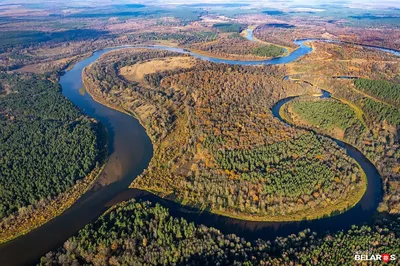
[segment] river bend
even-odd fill
[[[381,178],[376,168],[362,153],[355,148],[338,140],[334,141],[346,150],[348,155],[354,158],[360,165],[366,173],[368,181],[368,188],[361,200],[351,209],[339,215],[310,221],[290,222],[260,222],[246,221],[198,211],[190,207],[183,206],[178,203],[166,200],[144,191],[133,189],[128,189],[129,184],[148,166],[153,154],[152,144],[144,129],[135,118],[107,107],[93,100],[90,95],[79,93],[82,86],[82,69],[98,59],[103,53],[124,47],[110,48],[95,52],[92,56],[81,61],[76,64],[60,78],[63,94],[82,110],[85,114],[102,122],[106,127],[109,133],[111,152],[110,159],[98,179],[88,192],[83,195],[73,206],[56,218],[29,233],[0,246],[0,265],[27,265],[34,264],[42,255],[62,245],[65,240],[103,213],[109,206],[122,200],[133,198],[149,199],[170,208],[170,212],[173,216],[182,217],[191,222],[214,227],[225,233],[233,233],[251,240],[259,238],[272,239],[278,236],[285,236],[307,228],[317,232],[344,230],[354,224],[359,225],[370,222],[382,197],[382,187]],[[258,61],[243,61],[220,59],[201,55],[179,48],[163,46],[146,46],[146,48],[159,49],[188,54],[200,59],[218,63],[249,65],[272,64],[284,64],[289,63],[311,52],[312,48],[304,44],[315,40],[311,39],[294,41],[299,47],[289,54],[273,59]],[[282,120],[279,114],[280,107],[293,98],[287,98],[278,102],[273,108],[272,112],[277,118]],[[371,47],[400,56],[398,51],[377,47]],[[252,32],[248,31],[246,38],[253,41]]]

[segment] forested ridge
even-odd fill
[[[178,55],[169,52],[132,49],[109,53],[85,70],[84,79],[89,91],[99,100],[132,111],[141,121],[153,141],[155,153],[148,169],[132,185],[158,193],[174,195],[184,203],[210,209],[215,212],[252,219],[282,219],[291,220],[325,216],[339,211],[335,207],[344,210],[359,200],[365,188],[364,175],[355,162],[331,140],[286,126],[272,116],[270,109],[277,100],[295,94],[302,94],[311,89],[282,79],[285,73],[281,68],[272,66],[256,67],[231,66],[198,61],[193,68],[148,74],[143,80],[145,86],[128,82],[118,75],[121,67],[156,58]],[[349,201],[345,197],[350,194],[358,196]]]
[[[74,105],[61,95],[61,89],[57,82],[53,82],[43,76],[27,74],[8,74],[0,73],[0,82],[2,86],[7,88],[8,92],[0,97],[0,219],[22,210],[26,206],[36,204],[44,199],[52,198],[74,185],[77,180],[81,179],[90,173],[97,164],[104,161],[106,153],[104,148],[106,140],[104,129],[99,123],[84,116],[80,112]]]
[[[142,201],[130,200],[114,207],[94,222],[88,225],[75,236],[67,240],[62,247],[48,253],[41,258],[39,265],[121,265],[354,265],[354,254],[365,252],[369,254],[380,254],[384,253],[395,254],[400,254],[400,230],[398,218],[386,219],[379,220],[375,225],[358,227],[354,225],[351,229],[333,234],[318,235],[307,230],[284,237],[279,237],[272,241],[267,241],[260,239],[250,241],[232,234],[224,234],[213,228],[187,222],[185,219],[171,216],[168,210],[160,205]],[[396,264],[392,261],[389,265]]]

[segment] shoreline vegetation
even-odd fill
[[[145,123],[141,120],[139,115],[134,113],[135,112],[130,111],[123,107],[119,106],[113,105],[107,102],[99,95],[95,93],[91,86],[85,78],[85,71],[91,66],[89,65],[83,69],[82,74],[82,82],[84,86],[86,92],[91,96],[93,100],[107,107],[117,111],[121,112],[134,118],[137,119],[144,129],[146,130]],[[148,135],[152,142],[153,148],[153,150],[156,150],[157,145],[150,134],[148,134]]]
[[[84,194],[89,190],[91,186],[97,179],[104,167],[105,163],[100,167],[96,165],[95,169],[88,175],[79,181],[72,187],[66,191],[60,194],[55,198],[51,200],[44,199],[44,200],[37,204],[39,206],[27,206],[26,211],[20,214],[6,218],[0,223],[1,232],[0,233],[0,245],[26,234],[48,222],[60,215],[69,208]],[[5,225],[6,222],[9,225]]]
[[[207,209],[208,212],[242,220],[253,221],[283,221],[297,221],[319,219],[339,214],[349,209],[358,203],[364,194],[367,188],[367,184],[366,175],[358,165],[358,167],[361,171],[361,180],[357,185],[357,187],[352,189],[351,196],[350,196],[344,200],[339,200],[332,204],[321,207],[319,212],[318,210],[313,208],[306,209],[305,213],[303,209],[297,213],[292,213],[286,216],[282,216],[272,217],[268,215],[257,215],[233,212],[227,212],[212,208]],[[112,104],[107,101],[107,97],[105,97],[96,92],[95,84],[91,84],[86,75],[88,70],[94,63],[85,68],[82,74],[82,79],[87,91],[95,101],[108,107],[127,114],[137,119],[144,128],[149,136],[152,142],[155,152],[160,146],[150,133],[148,134],[148,129],[145,123],[140,118],[142,114],[139,112],[128,111],[120,101],[118,105]],[[133,184],[132,187],[148,191],[161,197],[168,199],[172,191],[166,191],[161,188],[157,189],[154,187],[148,187],[141,185]],[[200,212],[206,209],[190,202],[186,199],[177,197],[172,200],[191,207],[197,208]],[[146,174],[149,169],[148,167],[142,175]],[[153,156],[152,161],[155,160]]]

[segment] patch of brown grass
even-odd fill
[[[157,59],[129,66],[124,67],[120,69],[120,75],[124,77],[126,80],[131,81],[142,82],[145,75],[163,71],[171,70],[175,70],[181,68],[189,68],[195,65],[195,59],[191,57],[181,56],[179,57],[168,57],[160,59]]]

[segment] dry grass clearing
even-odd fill
[[[53,71],[58,71],[63,69],[74,64],[74,63],[87,56],[91,54],[89,52],[88,54],[84,54],[70,57],[63,58],[58,60],[49,61],[35,64],[27,65],[15,70],[15,72],[24,73],[29,73],[42,74]]]
[[[16,72],[24,73],[28,73],[43,74],[47,72],[61,68],[70,62],[73,58],[66,58],[62,59],[53,61],[35,64],[23,66],[23,67],[16,70]]]
[[[194,66],[195,60],[194,58],[185,56],[180,56],[178,57],[168,57],[160,59],[157,59],[137,64],[129,66],[124,67],[120,69],[120,73],[126,80],[131,81],[142,82],[143,78],[145,75],[163,71],[171,70],[175,70],[181,68],[189,68]]]

